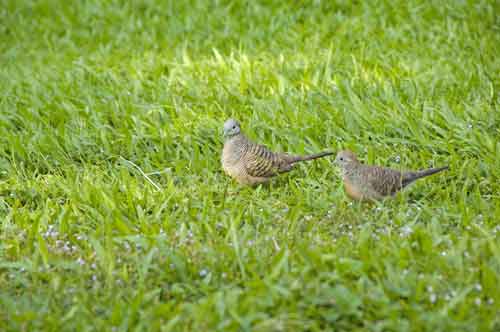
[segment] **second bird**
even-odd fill
[[[301,156],[292,155],[284,153],[278,153],[270,151],[267,147],[255,143],[250,140],[242,133],[239,122],[233,119],[229,119],[224,124],[224,145],[221,158],[222,166],[225,172],[241,184],[250,185],[255,185],[267,182],[276,175],[290,171],[297,162],[312,160],[334,154],[331,152],[323,152],[316,154]]]
[[[365,165],[358,161],[354,153],[347,150],[338,152],[335,161],[341,169],[345,190],[348,196],[355,200],[379,200],[389,196],[392,196],[402,189],[418,179],[446,170],[448,166],[417,171],[400,172],[400,171],[384,167]]]

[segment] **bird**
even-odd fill
[[[328,156],[333,154],[333,152],[327,151],[309,155],[301,156],[277,152],[273,152],[264,145],[257,144],[248,139],[244,134],[241,129],[240,123],[234,119],[228,119],[223,126],[224,145],[222,150],[221,161],[223,170],[232,178],[242,185],[246,185],[253,186],[267,182],[277,175],[291,171],[296,163]]]
[[[374,201],[393,196],[401,190],[418,179],[446,170],[450,167],[447,166],[416,171],[410,171],[402,172],[390,168],[361,164],[353,152],[348,150],[344,150],[337,153],[335,163],[340,167],[345,191],[350,198],[360,201]]]

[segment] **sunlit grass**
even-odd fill
[[[282,2],[164,1],[62,3],[49,1],[7,1],[0,12],[0,330],[191,331],[326,331],[353,330],[376,331],[486,331],[500,329],[500,197],[500,95],[500,33],[497,4],[488,1],[440,2],[414,1],[397,3],[376,1],[359,4],[341,1]],[[345,197],[336,167],[327,159],[304,165],[264,187],[241,188],[221,173],[222,123],[229,117],[238,118],[248,136],[277,150],[303,153],[350,148],[365,162],[405,169],[450,165],[450,171],[419,181],[394,199],[375,205],[352,203]]]

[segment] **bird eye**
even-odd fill
[[[233,129],[236,129],[236,126],[234,124]]]
[[[339,158],[341,162],[342,161],[345,159],[342,157]]]

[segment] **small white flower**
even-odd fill
[[[199,274],[201,277],[205,277],[208,273],[209,272],[205,269],[202,269],[199,273]]]
[[[413,232],[413,228],[412,230],[411,226],[407,225],[403,227],[402,226],[400,234],[402,237],[406,237],[412,234]]]
[[[482,285],[478,283],[476,284],[475,284],[474,288],[479,292],[483,291],[482,290]]]
[[[437,295],[433,293],[431,295],[430,293],[429,299],[431,303],[435,303],[437,299]]]
[[[481,298],[477,297],[474,302],[477,306],[480,306],[482,301],[481,302]]]
[[[76,263],[82,266],[85,264],[85,260],[83,258],[79,257],[76,262],[78,262]]]

